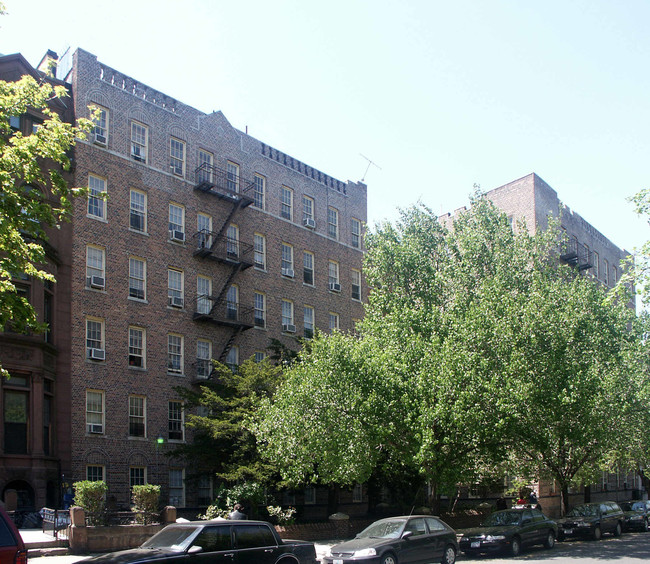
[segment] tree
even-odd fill
[[[635,256],[630,261],[627,266],[626,273],[621,278],[619,286],[634,284],[637,293],[645,304],[650,304],[650,239],[635,251]],[[635,212],[639,215],[644,216],[650,221],[650,189],[644,189],[639,192],[629,199],[634,205]]]
[[[196,476],[208,474],[213,475],[226,482],[252,481],[266,483],[276,476],[275,469],[261,459],[258,453],[255,438],[242,424],[256,411],[260,399],[270,397],[274,392],[281,376],[281,368],[273,365],[267,360],[257,363],[248,358],[234,374],[229,367],[215,361],[213,372],[209,380],[197,390],[178,387],[177,392],[185,401],[186,407],[202,406],[203,415],[187,414],[186,419],[187,427],[194,430],[192,441],[178,447],[172,451],[171,456],[187,460],[188,468],[193,468]]]
[[[397,225],[384,224],[368,237],[365,272],[371,291],[359,337],[337,334],[318,336],[285,375],[286,379],[272,400],[264,403],[254,428],[263,449],[288,480],[350,483],[367,480],[377,463],[384,461],[386,470],[416,469],[431,487],[434,508],[440,492],[462,482],[473,482],[491,474],[499,462],[522,460],[515,455],[524,443],[532,455],[516,468],[528,471],[546,463],[550,474],[557,464],[541,439],[576,420],[570,417],[583,415],[586,419],[560,440],[583,451],[574,463],[578,471],[597,464],[612,443],[602,437],[603,421],[597,410],[610,415],[621,383],[626,307],[604,304],[604,293],[591,281],[559,263],[557,231],[531,234],[524,224],[514,227],[488,200],[476,195],[468,212],[458,215],[449,231],[430,210],[418,205],[403,212]],[[552,421],[554,412],[567,415],[558,429],[546,429],[541,422]],[[585,403],[592,394],[591,410],[572,410],[576,395]],[[563,395],[562,383],[580,390]],[[587,437],[585,444],[578,441],[578,429]],[[545,358],[553,359],[552,367],[544,365]],[[598,378],[604,378],[607,385],[597,386]],[[574,342],[582,349],[569,350]]]
[[[38,323],[36,313],[26,298],[18,294],[14,280],[17,275],[26,275],[39,280],[56,281],[48,271],[46,251],[48,228],[56,227],[69,218],[74,197],[84,193],[86,189],[69,187],[62,173],[70,167],[68,152],[78,138],[83,138],[93,125],[90,120],[80,119],[77,125],[64,122],[56,111],[51,109],[57,101],[69,95],[64,87],[52,85],[44,81],[40,83],[29,75],[16,82],[0,82],[0,328],[5,328],[10,321],[13,332],[40,331],[45,327]],[[28,111],[46,116],[43,123],[28,136],[12,127],[12,119],[25,115]]]

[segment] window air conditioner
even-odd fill
[[[291,333],[295,333],[296,332],[296,328],[295,325],[291,324],[283,324],[282,327],[283,332]]]
[[[282,276],[284,276],[292,278],[294,277],[294,270],[290,268],[282,268]]]
[[[172,296],[170,297],[169,298],[169,304],[173,307],[182,308],[184,304],[184,300],[183,297],[179,296]]]
[[[303,225],[308,228],[313,229],[315,229],[315,220],[312,218],[304,218],[303,221]]]
[[[334,283],[330,282],[329,285],[329,290],[333,292],[340,292],[341,290],[341,288],[340,283]]]
[[[96,145],[106,146],[107,142],[107,139],[105,135],[99,133],[95,133],[94,141]]]
[[[100,289],[104,289],[105,287],[105,279],[106,278],[94,275],[90,277],[90,286],[91,288]]]
[[[170,236],[171,240],[183,242],[185,241],[185,234],[183,231],[177,230],[173,230],[171,231],[170,232]]]
[[[103,432],[103,425],[101,424],[90,424],[89,426],[88,424],[88,429],[89,433],[94,434],[102,434]]]
[[[88,349],[88,355],[89,359],[94,360],[98,360],[102,361],[105,360],[105,350],[103,349],[92,348]]]
[[[137,145],[132,145],[131,155],[134,160],[141,162],[145,162],[145,158],[142,154],[141,147]]]

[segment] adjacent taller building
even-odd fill
[[[174,388],[195,386],[211,376],[211,358],[235,367],[247,358],[264,359],[272,338],[296,350],[296,337],[311,337],[315,331],[351,330],[363,314],[362,231],[366,218],[366,185],[341,181],[234,128],[220,111],[206,115],[105,65],[90,53],[78,49],[69,60],[59,61],[59,73],[72,92],[75,117],[89,117],[89,106],[98,109],[97,125],[90,138],[75,145],[72,184],[89,187],[88,199],[76,201],[70,237],[70,273],[66,297],[69,308],[54,320],[57,330],[70,335],[65,346],[70,365],[58,367],[53,392],[70,403],[56,413],[55,426],[66,431],[69,440],[58,443],[49,455],[60,462],[57,481],[105,480],[116,506],[128,506],[133,484],[154,483],[163,486],[163,501],[180,507],[206,504],[212,500],[210,475],[197,476],[165,454],[187,439],[184,406]],[[35,507],[47,504],[44,490],[26,468],[23,474]],[[24,449],[27,456],[42,448],[39,433],[32,433]],[[33,421],[37,417],[28,407],[24,417]]]

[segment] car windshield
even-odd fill
[[[357,535],[357,538],[399,538],[406,522],[404,519],[386,519],[374,523]]]
[[[644,511],[646,505],[642,502],[635,502],[633,503],[629,502],[624,502],[619,504],[622,510],[627,511]]]
[[[487,527],[496,526],[504,526],[519,525],[521,517],[521,512],[515,511],[504,511],[502,512],[497,512],[492,514],[484,521],[482,525]]]
[[[147,548],[151,549],[158,548],[171,550],[177,552],[181,552],[185,550],[189,544],[189,540],[197,531],[196,527],[190,527],[168,526],[159,532],[144,543],[140,548]]]
[[[567,515],[567,517],[581,517],[598,516],[598,505],[580,505],[573,508]]]

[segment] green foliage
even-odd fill
[[[267,506],[266,508],[270,518],[271,522],[280,525],[289,525],[295,523],[295,515],[297,511],[294,507],[288,507],[287,509],[283,509],[279,506]]]
[[[69,218],[74,197],[85,193],[86,188],[69,188],[61,172],[69,169],[70,161],[67,153],[74,144],[76,137],[83,139],[92,126],[91,120],[81,119],[77,126],[62,122],[58,114],[50,109],[49,102],[68,96],[64,87],[38,83],[33,77],[26,76],[16,82],[0,82],[0,328],[5,328],[9,322],[14,332],[42,331],[46,326],[37,322],[36,314],[27,299],[17,293],[14,278],[19,275],[26,275],[34,279],[54,281],[54,277],[49,271],[46,242],[48,228],[55,227]],[[26,136],[10,127],[10,117],[26,115],[28,108],[45,116],[45,120],[35,132]]]
[[[101,525],[104,521],[105,500],[107,489],[107,484],[103,481],[81,481],[73,483],[75,505],[83,508],[86,514],[87,522],[91,525]]]
[[[270,482],[276,475],[275,469],[259,457],[255,438],[244,424],[256,411],[261,400],[273,394],[281,378],[281,368],[266,361],[256,363],[251,359],[247,359],[235,374],[226,366],[215,361],[213,376],[197,391],[177,387],[177,391],[189,407],[202,405],[209,414],[204,416],[188,414],[185,423],[195,431],[193,441],[174,450],[172,454],[176,458],[186,459],[197,475],[204,474],[216,475],[218,479],[228,482]]]
[[[136,521],[145,525],[155,521],[159,510],[159,504],[161,489],[159,485],[146,484],[144,485],[136,485],[132,487],[132,500],[133,506],[132,510],[137,513],[136,517]]]
[[[625,288],[629,286],[633,286],[643,302],[647,306],[650,302],[650,239],[636,249],[634,255],[628,262],[624,273],[620,280],[619,285],[620,288]],[[628,200],[633,204],[636,213],[650,221],[650,189],[643,189]]]
[[[245,481],[228,487],[222,483],[215,492],[215,500],[207,509],[205,514],[199,516],[200,519],[204,519],[227,518],[229,514],[236,503],[240,503],[245,507],[250,509],[251,513],[256,513],[258,506],[268,501],[268,497],[264,485],[260,483],[252,481]]]

